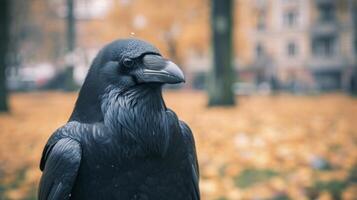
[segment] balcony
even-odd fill
[[[322,35],[337,35],[339,31],[340,26],[339,25],[336,20],[329,21],[325,21],[319,20],[311,27],[311,32],[313,36]]]
[[[349,64],[340,56],[334,56],[332,57],[313,57],[309,60],[308,65],[308,67],[314,71],[322,71],[337,70],[341,70]]]
[[[324,5],[328,4],[333,5],[336,3],[336,0],[315,0],[316,4],[319,5]]]
[[[340,27],[337,15],[336,5],[334,0],[316,0],[318,13],[318,16],[316,20],[313,24],[311,28],[313,33],[316,34],[332,34],[338,32]]]

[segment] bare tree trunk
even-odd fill
[[[73,54],[75,49],[76,43],[76,29],[75,25],[76,25],[74,10],[74,1],[76,0],[67,0],[67,19],[66,17],[67,23],[66,22],[67,30],[67,56],[69,56],[69,63],[67,63],[65,74],[65,81],[64,86],[66,91],[71,91],[75,90],[76,86],[74,82],[73,73],[74,69]]]
[[[354,0],[350,0],[350,9],[352,21],[353,33],[353,46],[354,54],[357,55],[357,12],[357,2]],[[350,83],[349,90],[351,95],[357,96],[357,64],[355,61],[353,68],[353,74]]]
[[[233,20],[234,0],[211,0],[211,28],[212,32],[213,52],[213,68],[211,73],[208,85],[209,101],[209,106],[230,105],[234,105],[234,95],[232,89],[232,84],[234,80],[234,71],[232,67],[233,45],[232,33],[233,27]]]
[[[75,23],[74,6],[74,0],[67,0],[67,38],[67,47],[68,52],[73,52],[75,48],[76,42],[76,36]]]
[[[6,82],[6,76],[5,72],[7,63],[6,60],[9,44],[9,14],[8,12],[10,7],[9,4],[9,0],[4,0],[0,1],[0,112],[8,111],[7,93]]]

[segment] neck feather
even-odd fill
[[[124,92],[119,89],[111,87],[107,88],[107,92],[102,96],[102,110],[104,117],[104,123],[114,134],[118,132],[118,137],[123,141],[131,143],[134,141],[137,145],[141,145],[145,151],[163,155],[166,153],[169,141],[169,135],[168,120],[166,116],[166,107],[163,101],[161,87],[155,86],[148,86],[138,86]]]

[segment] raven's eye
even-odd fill
[[[129,58],[125,58],[123,61],[123,65],[128,68],[132,67],[134,63],[134,61],[133,60]]]

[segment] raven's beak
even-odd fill
[[[174,63],[170,61],[166,60],[164,60],[161,56],[155,55],[146,55],[144,58],[144,68],[141,74],[138,78],[139,83],[150,82],[163,83],[174,84],[178,83],[185,82],[184,74],[183,73],[181,69]]]

